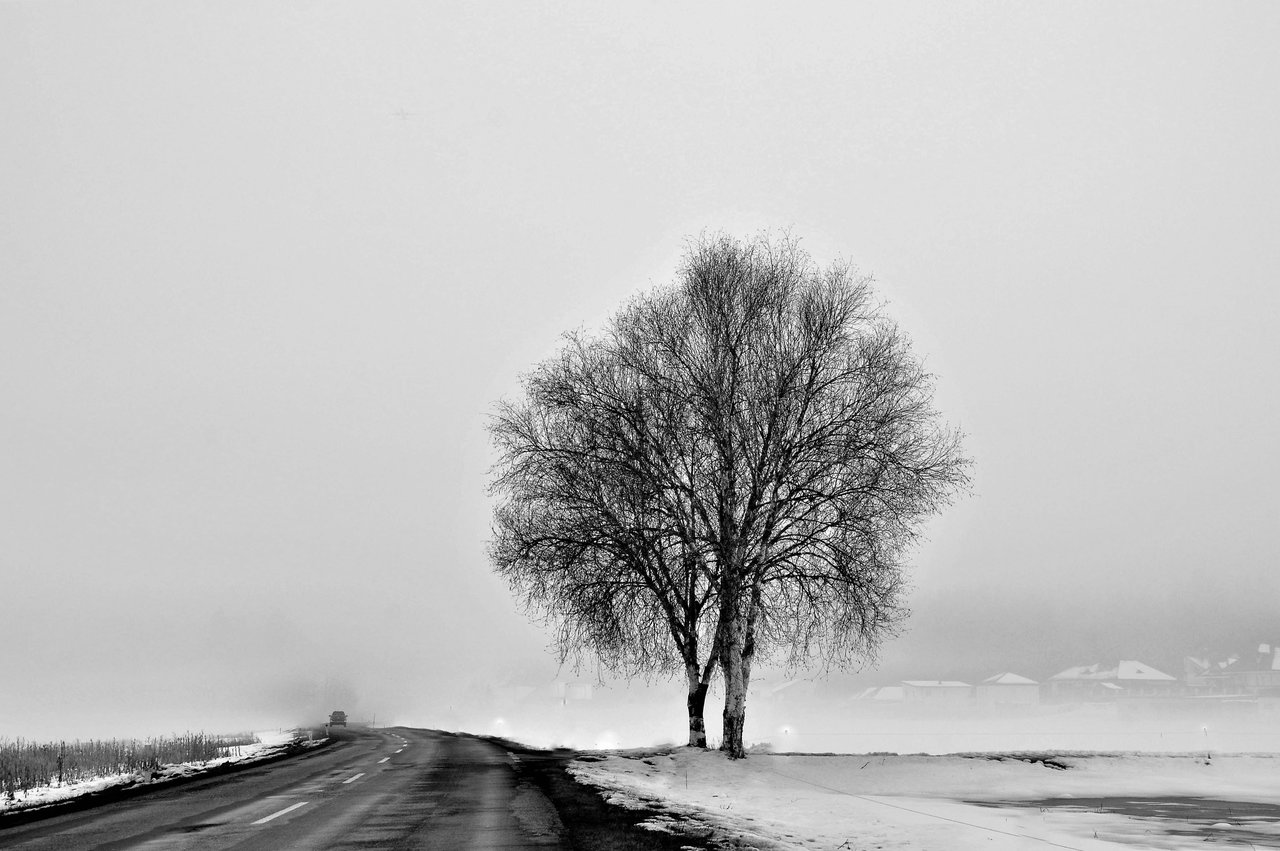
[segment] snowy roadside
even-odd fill
[[[161,784],[196,776],[232,765],[245,766],[277,757],[289,752],[318,747],[328,739],[310,739],[297,730],[278,730],[254,733],[257,743],[232,747],[233,753],[206,761],[164,765],[157,770],[100,776],[91,779],[39,787],[15,793],[14,799],[0,794],[0,816],[20,812],[25,812],[63,803],[89,795]]]
[[[943,756],[851,755],[755,755],[733,763],[719,753],[680,748],[654,755],[588,754],[570,763],[569,770],[579,781],[597,787],[610,803],[653,812],[645,827],[762,849],[988,849],[1065,848],[1092,851],[1122,848],[1204,848],[1204,841],[1225,841],[1238,847],[1280,847],[1280,823],[1274,818],[1202,824],[1127,814],[1107,805],[1105,799],[1173,798],[1280,804],[1280,755],[1248,755],[1221,757],[1121,754],[1058,755],[1049,762],[982,754]],[[1080,800],[1077,811],[1040,805],[1044,799]],[[990,806],[997,802],[1021,802],[1021,806]]]

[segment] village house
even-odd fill
[[[988,678],[977,685],[975,689],[976,703],[980,708],[991,708],[1011,706],[1034,706],[1040,704],[1040,686],[1036,681],[1010,672],[1003,672]]]
[[[1198,695],[1233,695],[1254,697],[1280,689],[1280,645],[1265,643],[1257,645],[1256,651],[1214,657],[1208,654],[1184,657],[1184,667],[1188,689]]]
[[[958,681],[924,680],[902,681],[904,699],[905,703],[941,707],[959,707],[973,705],[973,688],[969,684]]]
[[[1137,661],[1121,660],[1112,667],[1099,663],[1091,665],[1071,667],[1053,676],[1043,685],[1042,696],[1046,703],[1094,702],[1107,702],[1121,698],[1174,696],[1180,692],[1180,684],[1176,678]]]

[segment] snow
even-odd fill
[[[1165,833],[1169,820],[1136,817],[1108,811],[1102,799],[1110,797],[1191,796],[1275,804],[1280,755],[1214,756],[1127,754],[1060,755],[1052,759],[1066,769],[1016,758],[977,754],[943,756],[758,754],[733,762],[718,752],[679,748],[655,755],[594,754],[571,763],[570,770],[580,780],[598,787],[611,802],[638,809],[662,809],[645,823],[650,829],[671,830],[682,821],[693,821],[695,836],[712,831],[762,849],[841,848],[874,849],[1015,849],[1060,847],[1073,849],[1202,848],[1213,830],[1243,831],[1275,848],[1280,842],[1280,825],[1223,823],[1193,837]],[[1088,803],[1088,811],[1068,811],[1029,804],[1013,807],[980,806],[976,801],[1027,801],[1046,798],[1074,798]]]
[[[1156,670],[1137,661],[1129,660],[1120,660],[1118,667],[1118,678],[1124,680],[1176,681],[1175,677]]]
[[[316,747],[325,740],[301,741],[297,730],[271,730],[254,733],[257,743],[234,747],[229,755],[207,761],[164,765],[157,771],[100,776],[92,779],[40,787],[17,793],[12,801],[0,795],[0,815],[52,805],[85,795],[117,787],[130,787],[156,784],[201,774],[225,765],[253,763],[276,756],[295,744],[305,747]]]
[[[1103,667],[1101,663],[1084,666],[1071,667],[1054,675],[1051,680],[1097,680],[1106,679],[1139,680],[1174,682],[1176,678],[1155,669],[1150,666],[1135,660],[1120,660],[1115,667]]]
[[[994,675],[982,681],[984,685],[1037,685],[1036,681],[1030,679],[1010,672],[1003,673]]]

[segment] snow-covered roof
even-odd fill
[[[1169,681],[1175,681],[1176,678],[1137,661],[1127,660],[1120,660],[1118,668],[1118,678],[1122,680]]]
[[[1121,660],[1116,667],[1105,667],[1100,663],[1069,668],[1053,676],[1050,680],[1134,680],[1157,681],[1176,681],[1176,678],[1159,671],[1144,663],[1132,660]]]
[[[1010,672],[1004,672],[988,678],[983,681],[982,685],[1037,685],[1036,681],[1021,676]]]
[[[874,697],[875,700],[884,701],[902,701],[904,698],[904,692],[902,686],[887,686],[878,689]]]
[[[1256,653],[1247,653],[1243,656],[1234,653],[1226,657],[1209,662],[1218,672],[1227,673],[1261,670],[1280,670],[1280,644],[1264,644],[1259,645]],[[1195,658],[1194,662],[1201,662]]]
[[[963,687],[968,688],[969,684],[958,681],[950,681],[932,680],[930,681],[903,681],[904,685],[916,687],[929,688],[950,688]]]
[[[1103,668],[1100,662],[1092,665],[1072,667],[1052,676],[1050,680],[1087,680],[1114,679],[1117,675],[1117,668]]]
[[[1280,671],[1280,643],[1260,643],[1254,650],[1226,655],[1217,655],[1187,656],[1185,662],[1189,669],[1194,666],[1198,674],[1227,674],[1263,670],[1273,670]]]

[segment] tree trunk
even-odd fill
[[[745,707],[748,675],[744,664],[743,651],[743,625],[736,613],[731,613],[726,628],[722,666],[725,685],[725,702],[723,712],[723,737],[721,748],[732,759],[745,758],[746,754],[743,734],[745,723]]]
[[[691,747],[706,748],[707,744],[704,715],[706,698],[709,684],[699,677],[698,667],[695,663],[687,670],[688,682],[688,692],[687,703],[689,718],[689,739],[687,744]]]
[[[734,602],[727,606],[722,603],[721,622],[723,645],[721,665],[725,683],[726,693],[723,715],[723,739],[721,747],[733,759],[746,758],[744,733],[745,727],[745,708],[755,650],[755,630],[762,592],[758,583],[751,588],[749,603],[745,610],[737,594],[727,595],[726,599]]]
[[[723,739],[721,748],[732,759],[745,758],[746,754],[744,739],[746,692],[746,685],[740,662],[731,662],[726,671],[726,698],[723,713]]]

